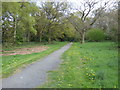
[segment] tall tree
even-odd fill
[[[11,44],[12,43],[14,44],[18,41],[16,41],[20,35],[21,39],[22,38],[23,38],[25,37],[21,36],[21,34],[25,34],[23,33],[27,31],[28,32],[36,33],[36,31],[33,27],[35,23],[34,17],[32,16],[35,11],[37,10],[37,6],[35,4],[27,2],[5,2],[1,5],[3,5],[2,11],[3,15],[2,14],[3,18],[2,16],[3,26],[2,24],[3,30],[3,40],[5,43],[6,39],[8,43],[10,39]],[[7,37],[9,38],[4,38]],[[11,34],[8,34],[9,33]]]
[[[35,27],[37,31],[37,35],[36,38],[37,36],[37,41],[42,42],[43,36],[47,34],[45,34],[46,32],[46,31],[48,20],[45,15],[45,14],[40,11],[42,10],[39,10],[39,13],[38,11],[35,17],[36,22]]]
[[[60,36],[60,30],[62,29],[58,28],[61,23],[61,19],[64,15],[64,11],[65,11],[67,6],[66,3],[61,2],[63,3],[57,2],[44,2],[46,3],[42,3],[41,7],[42,5],[41,9],[42,13],[44,13],[48,21],[47,26],[46,25],[47,33],[46,31],[48,40],[49,44],[50,43],[52,38],[56,37],[57,36],[55,35]]]
[[[80,1],[81,5],[76,8],[78,9],[76,9],[78,14],[76,15],[81,19],[79,20],[82,25],[81,29],[80,27],[78,28],[79,25],[73,21],[77,21],[73,19],[74,20],[70,20],[70,18],[67,19],[73,24],[73,25],[76,29],[76,32],[77,30],[81,37],[81,43],[84,43],[85,41],[85,32],[91,28],[93,24],[94,24],[101,14],[102,10],[105,9],[108,4],[108,2],[106,2],[102,5],[99,6],[101,7],[97,7],[97,10],[95,6],[99,4],[99,2],[97,1],[89,0],[85,0],[81,2]],[[91,17],[91,20],[90,20],[87,18],[91,16],[93,11],[94,11],[94,16]],[[88,22],[89,21],[91,22]]]
[[[17,28],[17,24],[18,20],[17,22],[19,11],[19,3],[17,3],[13,2],[12,4],[7,2],[5,2],[1,5],[3,5],[2,14],[3,12],[3,18],[2,16],[3,24],[3,36],[8,34],[6,33],[5,35],[5,32],[13,32],[13,41],[15,44],[16,40],[16,36]],[[3,40],[5,39],[4,37]]]

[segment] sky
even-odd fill
[[[29,1],[36,2],[39,7],[40,2],[71,2],[73,6],[74,7],[78,6],[82,6],[81,3],[82,2],[86,1],[84,0],[0,0],[3,2],[17,2],[22,1],[26,2]],[[88,0],[91,1],[98,1],[102,3],[101,5],[103,5],[104,2],[109,1],[111,2],[116,1],[120,1],[120,0]],[[100,4],[96,4],[95,8],[98,8]],[[112,5],[109,5],[108,9],[111,8]]]
[[[80,2],[86,1],[84,0],[0,0],[3,2],[17,2],[22,1],[27,2],[28,1],[37,2],[38,5],[40,1],[41,2],[45,2],[43,1],[48,2],[69,2],[74,3],[77,7],[77,5],[80,6],[81,5]],[[92,1],[101,1],[99,2],[103,3],[107,1],[113,2],[114,1],[120,1],[120,0],[89,0]],[[98,6],[99,8],[99,5],[96,5],[96,8]]]
[[[40,1],[41,2],[45,2],[43,1],[48,2],[53,2],[51,1],[56,2],[70,2],[74,4],[76,5],[74,6],[80,6],[82,1],[83,2],[86,0],[31,0],[37,2],[38,5]],[[88,0],[91,1],[98,1],[102,4],[101,5],[105,4],[103,3],[108,1],[111,2],[116,1],[120,1],[118,0]],[[97,4],[96,7],[99,7],[100,4]],[[110,6],[109,5],[109,7],[110,7]]]
[[[81,6],[82,10],[83,9],[83,5],[80,3],[84,3],[82,2],[87,1],[85,0],[32,0],[36,2],[39,7],[41,1],[42,2],[70,2],[73,8],[77,8]],[[95,9],[99,8],[101,4],[103,6],[105,2],[109,1],[109,3],[116,1],[119,1],[117,0],[87,0],[88,1],[96,1],[94,2],[98,1],[99,3],[95,5]],[[109,9],[112,7],[112,6],[112,4],[107,5],[110,6],[106,8]]]
[[[5,2],[12,2],[25,1],[25,2],[30,1],[36,2],[40,1],[40,2],[44,1],[49,2],[55,1],[60,2],[64,2],[62,1],[67,2],[74,2],[78,3],[80,1],[85,1],[83,0],[0,0],[0,1]],[[93,0],[96,1],[120,1],[120,0]]]

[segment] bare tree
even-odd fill
[[[80,28],[80,25],[77,24],[75,19],[71,20],[70,19],[72,18],[68,18],[68,19],[78,32],[80,34],[81,38],[81,43],[84,43],[85,41],[85,32],[91,28],[96,21],[100,16],[101,15],[103,10],[106,9],[107,5],[108,7],[109,2],[108,1],[103,3],[102,1],[102,3],[98,1],[89,0],[85,0],[81,2],[79,3],[81,3],[80,6],[76,6],[78,7],[74,10],[78,10],[76,11],[80,14],[78,15],[77,15],[81,20],[80,21],[82,25]],[[90,20],[88,20],[89,17]]]

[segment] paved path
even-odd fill
[[[60,62],[61,62],[60,57],[67,49],[69,49],[72,43],[68,44],[64,46],[60,49],[54,52],[43,59],[38,61],[35,63],[28,66],[20,72],[14,75],[9,77],[10,78],[6,78],[2,80],[2,87],[5,88],[34,88],[41,85],[46,81],[47,81],[47,72],[55,69],[59,66]]]

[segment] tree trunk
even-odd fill
[[[42,30],[39,34],[40,37],[39,42],[42,42]]]
[[[81,44],[85,43],[85,32],[83,32],[81,36]]]
[[[48,41],[48,43],[51,43],[51,38],[49,36]]]
[[[48,29],[49,34],[48,39],[48,43],[51,43],[51,31],[52,30]]]
[[[14,36],[13,34],[14,40],[14,45],[16,42],[16,18],[14,18]]]
[[[24,33],[23,36],[23,42],[26,42],[26,33]]]
[[[30,32],[28,30],[27,42],[30,42]]]
[[[43,41],[42,40],[42,37],[40,36],[39,42]]]

